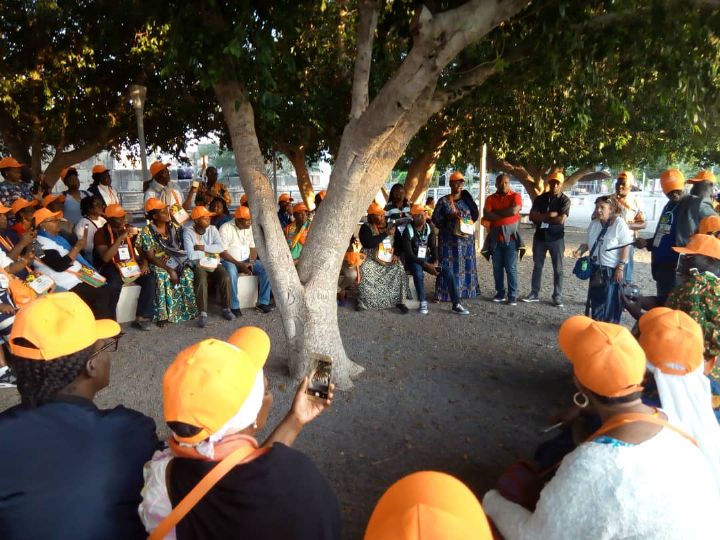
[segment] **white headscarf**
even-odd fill
[[[668,416],[671,422],[676,421],[696,440],[700,449],[707,458],[715,477],[718,487],[720,491],[720,427],[712,409],[712,400],[710,388],[710,382],[703,372],[703,361],[696,370],[683,375],[666,374],[648,361],[647,367],[654,376],[663,410]],[[683,368],[668,363],[668,367]]]
[[[263,398],[265,393],[264,373],[262,369],[259,369],[256,379],[248,397],[234,416],[224,425],[207,439],[195,445],[187,445],[194,446],[198,453],[210,459],[214,459],[214,446],[225,437],[241,431],[254,423],[262,407]]]

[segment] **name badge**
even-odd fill
[[[417,258],[421,259],[425,259],[427,252],[427,246],[423,245],[418,246]]]
[[[383,262],[392,262],[393,255],[392,240],[388,237],[383,240],[383,241],[378,247],[378,259]]]
[[[660,224],[658,227],[657,233],[654,239],[653,244],[654,247],[658,247],[662,240],[665,235],[670,234],[671,230],[671,224]]]
[[[46,275],[40,274],[36,274],[32,280],[28,279],[26,284],[34,291],[39,295],[43,294],[51,290],[55,285],[55,283],[53,279]]]
[[[170,213],[172,218],[175,223],[179,225],[182,225],[187,222],[190,218],[189,214],[185,210],[182,206],[176,205],[172,205]]]
[[[199,261],[199,266],[206,270],[213,271],[217,268],[218,264],[218,258],[215,256],[209,255],[205,254]]]
[[[166,262],[166,266],[171,269],[174,270],[178,268],[179,267],[179,263],[176,259],[171,257]]]
[[[118,253],[118,258],[122,261],[126,261],[131,259],[131,257],[129,249],[127,245],[123,245],[118,248],[117,255]]]
[[[542,222],[540,226],[540,229],[548,229],[549,227],[549,223],[545,222]]]

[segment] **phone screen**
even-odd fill
[[[332,358],[328,356],[317,353],[310,353],[310,370],[309,381],[306,393],[316,398],[324,400],[329,397],[329,389],[332,377]]]
[[[197,188],[199,187],[200,183],[198,180],[194,180],[192,183],[192,187]]]

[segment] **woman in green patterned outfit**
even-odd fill
[[[186,257],[182,249],[182,241],[179,231],[173,224],[166,204],[155,198],[149,198],[144,205],[150,222],[141,232],[138,238],[138,247],[143,250],[150,262],[150,267],[156,278],[156,295],[153,320],[161,326],[168,322],[174,323],[195,319],[198,315],[193,286],[194,273],[191,267],[185,264]]]

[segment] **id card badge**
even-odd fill
[[[130,260],[131,258],[129,249],[127,245],[123,245],[118,248],[118,249],[117,253],[120,260],[124,262]]]
[[[468,236],[473,236],[475,227],[473,221],[465,217],[461,222],[460,229],[462,233]]]
[[[43,294],[50,291],[55,285],[54,280],[48,276],[43,274],[34,275],[34,279],[27,281],[27,285],[35,292],[39,295]]]
[[[393,254],[392,241],[389,237],[384,239],[382,243],[378,247],[378,259],[383,262],[392,262]]]
[[[218,264],[218,258],[214,256],[208,255],[204,255],[199,261],[199,266],[206,270],[213,271],[217,268]]]
[[[671,230],[671,224],[660,224],[658,227],[657,232],[654,238],[653,246],[657,248],[660,244],[662,240],[665,235],[670,234]]]
[[[185,209],[178,205],[173,205],[170,212],[173,220],[176,224],[181,225],[185,224],[190,218],[188,214]]]
[[[176,270],[179,266],[179,262],[174,258],[170,257],[166,262],[166,266],[172,270]]]
[[[425,259],[427,254],[427,246],[425,245],[421,245],[418,247],[417,258],[420,259]]]
[[[547,229],[549,228],[549,224],[546,222],[542,222],[540,226],[540,229]]]

